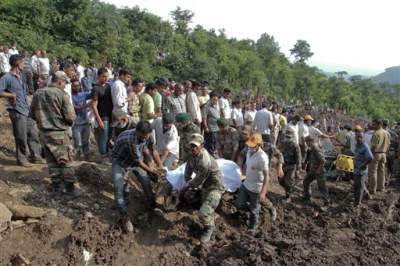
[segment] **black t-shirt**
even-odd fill
[[[111,120],[113,107],[111,91],[111,87],[108,83],[103,86],[96,84],[95,84],[91,92],[91,98],[92,100],[96,100],[98,102],[97,107],[99,114],[99,115],[102,119],[103,120]]]

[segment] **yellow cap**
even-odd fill
[[[254,134],[246,141],[246,145],[251,148],[253,148],[257,146],[257,145],[261,145],[262,143],[262,136],[259,134]]]
[[[314,120],[311,115],[305,115],[304,119],[305,121],[309,120],[313,121]]]
[[[355,125],[354,127],[354,131],[358,131],[362,132],[363,130],[363,128],[359,125]]]

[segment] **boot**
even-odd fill
[[[81,190],[76,188],[73,182],[65,182],[65,190],[64,194],[69,197],[74,198],[80,197],[82,195],[82,191]]]
[[[125,203],[126,204],[128,205],[130,200],[130,188],[128,184],[125,184],[124,186],[123,195]]]
[[[205,226],[204,230],[201,235],[200,240],[203,244],[205,244],[209,242],[211,238],[213,232],[215,228],[215,226]]]
[[[121,210],[120,213],[120,221],[122,225],[122,228],[124,232],[129,233],[133,232],[134,228],[130,218],[126,210]]]

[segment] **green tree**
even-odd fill
[[[292,56],[293,55],[295,57],[295,61],[304,64],[309,58],[313,56],[313,53],[311,52],[311,48],[309,43],[305,40],[298,40],[292,49],[290,51]]]

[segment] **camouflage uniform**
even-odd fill
[[[309,200],[311,196],[311,190],[310,186],[313,181],[317,180],[319,190],[323,195],[325,201],[328,201],[328,192],[326,184],[326,179],[324,175],[324,171],[325,157],[323,152],[320,146],[314,141],[309,148],[308,159],[307,164],[308,162],[308,169],[307,174],[303,182],[304,192],[304,197]]]
[[[33,98],[31,106],[30,115],[36,122],[38,127],[41,143],[44,149],[46,161],[48,165],[49,173],[52,179],[53,184],[58,184],[62,181],[69,183],[73,183],[76,179],[74,171],[71,165],[73,149],[67,133],[68,129],[72,126],[76,116],[68,94],[62,90],[58,88],[50,86],[39,90],[35,92]]]
[[[203,148],[199,155],[195,157],[189,157],[185,170],[185,178],[188,182],[191,179],[192,173],[196,173],[196,177],[190,181],[189,186],[195,188],[202,187],[202,204],[200,210],[200,217],[204,225],[210,227],[215,227],[214,221],[215,217],[215,210],[218,206],[224,190],[222,175],[220,171],[216,160]]]
[[[130,98],[128,102],[128,111],[134,123],[137,124],[140,120],[140,115],[139,115],[141,107],[140,104],[140,100],[139,95],[138,95],[135,93],[131,93],[130,96]]]
[[[283,168],[284,176],[278,179],[279,183],[284,187],[287,197],[291,197],[290,196],[294,189],[294,181],[295,175],[297,170],[301,169],[301,164],[302,160],[300,146],[295,142],[294,138],[286,138],[281,144],[281,150],[283,154],[284,160]]]
[[[197,125],[192,122],[189,122],[183,126],[179,131],[180,141],[180,155],[181,161],[186,161],[188,156],[191,152],[191,149],[189,143],[191,140],[191,134],[196,133],[201,134],[200,129]]]
[[[222,159],[223,158],[229,160],[231,160],[233,156],[235,156],[237,151],[239,147],[239,133],[235,128],[231,127],[226,127],[223,132],[221,131],[218,132],[217,141],[217,150],[221,152]]]

